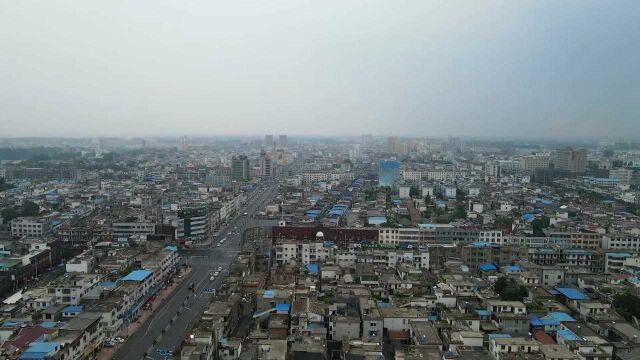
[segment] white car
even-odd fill
[[[215,273],[214,271],[214,276],[218,276],[219,274],[219,273],[217,270]]]
[[[214,281],[215,280],[215,276],[211,276],[210,279],[210,281]]]
[[[219,271],[222,271],[223,268],[220,266],[216,269]]]

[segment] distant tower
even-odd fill
[[[103,152],[104,154],[104,138],[100,137],[99,139],[98,137],[98,152],[102,154]]]
[[[281,134],[283,135],[279,135],[278,143],[279,147],[284,148],[288,147],[287,146],[287,135],[285,134]]]
[[[266,148],[270,148],[273,147],[274,144],[273,135],[265,135],[265,144],[264,144]]]
[[[181,149],[183,152],[187,150],[187,138],[186,136],[182,136],[181,139]]]
[[[269,177],[273,176],[273,164],[271,156],[263,150],[260,155],[260,175],[262,176]]]

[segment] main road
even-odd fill
[[[159,349],[172,351],[178,348],[194,324],[208,307],[210,300],[209,289],[218,289],[227,275],[227,270],[233,260],[240,250],[242,234],[246,228],[261,225],[263,221],[256,220],[252,217],[273,198],[277,191],[278,180],[269,180],[263,190],[256,189],[249,195],[244,211],[249,215],[244,217],[241,212],[232,219],[227,224],[212,241],[209,247],[180,250],[180,254],[191,267],[192,271],[181,283],[178,287],[156,310],[150,319],[145,322],[117,351],[115,358],[124,360],[161,359],[166,357],[158,353]],[[211,275],[220,268],[220,274],[211,282]],[[223,244],[217,246],[223,238],[227,238]],[[189,288],[193,283],[193,291]]]

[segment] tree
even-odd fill
[[[457,189],[456,192],[456,200],[462,202],[462,201],[466,201],[467,197],[467,196],[466,192],[461,189]]]
[[[461,205],[458,205],[455,210],[453,216],[454,219],[466,219],[467,217],[467,213],[465,207]]]
[[[498,225],[511,225],[513,224],[513,220],[511,217],[507,217],[502,216],[495,218],[495,224]]]
[[[430,195],[428,194],[427,194],[424,199],[425,203],[425,205],[430,205],[432,204],[432,200]]]
[[[626,319],[630,321],[633,316],[640,318],[640,297],[639,297],[628,292],[627,293],[615,295],[613,305],[618,313]]]
[[[535,236],[545,236],[543,230],[545,228],[549,227],[550,223],[550,218],[546,216],[542,216],[535,219],[531,222],[532,229]]]
[[[6,182],[5,178],[1,177],[0,178],[0,192],[14,188],[15,186],[14,184],[8,183]]]
[[[12,220],[18,217],[19,217],[19,212],[13,207],[8,207],[4,209],[0,213],[4,222],[7,223]]]
[[[500,277],[494,284],[494,289],[500,296],[501,300],[510,301],[522,301],[524,297],[528,296],[528,290],[525,285],[520,285],[515,279],[506,277]]]
[[[27,200],[25,200],[22,205],[21,217],[22,216],[26,216],[24,217],[32,216],[36,216],[39,214],[40,210],[39,206],[35,203],[31,201]]]

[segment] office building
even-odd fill
[[[579,174],[584,173],[586,169],[587,159],[587,149],[581,149],[575,150],[569,147],[557,150],[556,150],[553,158],[553,162],[555,169],[567,171],[573,173]]]
[[[633,170],[627,169],[613,169],[609,171],[609,178],[612,178],[616,179],[618,184],[623,185],[629,185],[633,176]]]
[[[360,144],[353,144],[349,150],[348,151],[349,158],[353,161],[353,160],[358,159],[361,157],[361,153]]]
[[[523,156],[520,160],[520,169],[528,172],[532,172],[538,169],[545,169],[549,167],[550,160],[550,156],[546,154],[536,154],[532,155]]]
[[[497,178],[501,176],[501,170],[500,166],[498,162],[493,161],[485,165],[485,171],[486,175],[490,177]]]
[[[50,234],[52,230],[51,220],[46,217],[24,217],[20,218],[17,218],[11,221],[11,237],[21,237],[25,236],[30,237],[41,237]]]
[[[244,154],[239,156],[234,156],[232,159],[232,167],[231,171],[233,180],[242,181],[246,181],[250,179],[250,168],[249,159]]]
[[[394,136],[389,136],[387,140],[388,150],[389,152],[393,153],[397,153],[399,148],[400,143],[400,139],[398,137]]]
[[[177,236],[179,240],[185,240],[200,241],[205,240],[209,233],[210,228],[210,224],[208,212],[206,205],[184,205],[178,212],[178,219]]]
[[[186,136],[182,136],[181,139],[181,149],[183,152],[187,150],[188,146],[187,142],[187,138]]]
[[[274,143],[273,135],[265,135],[265,139],[264,143],[265,147],[269,148],[273,147]]]
[[[279,146],[283,148],[287,147],[287,135],[285,134],[281,135],[280,134],[278,141],[278,146]]]
[[[265,177],[269,177],[273,176],[273,162],[271,156],[263,150],[261,153],[260,158],[260,175]]]
[[[379,186],[392,186],[398,178],[400,173],[400,162],[393,160],[380,160],[379,163],[378,175],[379,177]]]

